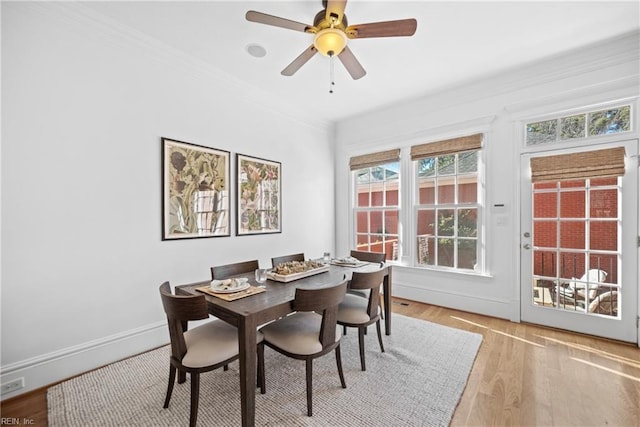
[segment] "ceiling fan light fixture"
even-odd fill
[[[346,46],[348,40],[346,34],[342,30],[334,28],[326,28],[316,33],[314,40],[314,46],[323,56],[332,56],[340,54]]]

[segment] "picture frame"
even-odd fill
[[[163,186],[162,209],[163,213],[162,240],[173,240],[230,236],[230,152],[162,137],[162,164]]]
[[[236,199],[237,205],[236,236],[261,234],[280,233],[282,221],[281,214],[281,163],[279,162],[236,153]]]

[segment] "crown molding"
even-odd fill
[[[634,63],[638,74],[638,62],[640,58],[640,30],[638,30],[594,43],[572,50],[550,56],[545,59],[513,68],[489,79],[501,84],[496,85],[501,93],[507,93],[569,78],[574,78],[595,71],[620,65]]]
[[[505,112],[509,114],[511,118],[516,120],[537,115],[555,116],[576,108],[577,103],[580,108],[597,108],[604,105],[618,104],[628,102],[635,102],[640,95],[640,75],[636,74],[580,87],[557,92],[553,94],[513,103],[504,107]]]
[[[395,109],[405,109],[410,116],[413,110],[423,114],[431,110],[441,110],[445,108],[454,107],[466,102],[471,102],[485,98],[494,98],[516,92],[567,79],[574,79],[599,70],[620,66],[632,66],[630,79],[640,75],[640,30],[635,30],[621,35],[584,46],[529,63],[454,85],[445,86],[437,90],[419,94],[409,99],[351,116],[344,121],[383,116]]]
[[[640,31],[633,31],[619,36],[587,45],[577,49],[550,56],[545,59],[522,65],[470,85],[479,91],[484,86],[490,85],[493,94],[503,94],[526,89],[569,78],[573,79],[592,72],[625,64],[635,64],[635,74],[638,75],[638,62],[640,58]]]
[[[201,83],[207,84],[213,81],[220,83],[236,92],[238,98],[248,103],[256,105],[301,124],[326,131],[333,129],[333,122],[312,117],[301,110],[276,99],[261,88],[251,85],[220,69],[180,50],[172,47],[152,37],[123,24],[77,2],[3,2],[3,6],[8,5],[16,9],[23,8],[38,12],[47,17],[57,19],[69,24],[78,26],[82,36],[86,36],[86,29],[93,36],[98,36],[102,41],[122,47],[137,47],[153,55],[169,67],[175,69],[184,75],[196,79]]]

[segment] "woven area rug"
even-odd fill
[[[380,352],[374,327],[365,337],[367,372],[361,372],[358,351],[357,330],[349,329],[341,344],[343,365],[347,388],[341,389],[333,352],[314,361],[313,417],[306,417],[304,361],[290,359],[265,347],[267,393],[263,395],[256,391],[256,426],[445,426],[449,424],[464,389],[482,339],[481,335],[394,314],[392,335],[383,337],[386,353]],[[169,409],[162,409],[169,370],[169,347],[166,346],[91,372],[52,387],[47,391],[49,426],[181,426],[189,424],[189,381],[175,386]],[[202,426],[232,426],[241,424],[238,364],[236,360],[228,371],[218,370],[202,375],[198,424]]]

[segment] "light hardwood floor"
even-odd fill
[[[393,312],[481,334],[484,338],[465,390],[451,422],[451,426],[640,426],[640,350],[632,345],[526,324],[518,324],[503,320],[400,299],[394,299]],[[47,426],[46,388],[1,403],[2,416],[31,421],[31,426]]]

